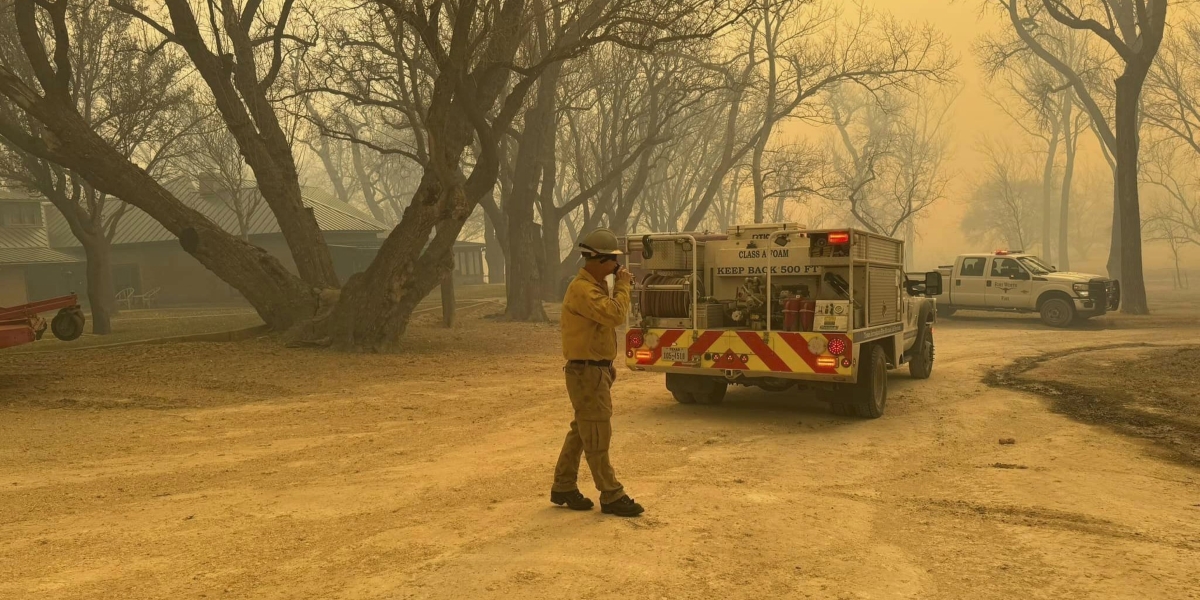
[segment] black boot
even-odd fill
[[[641,505],[636,503],[633,499],[626,495],[611,503],[601,503],[602,513],[625,517],[634,517],[643,513],[644,509]]]
[[[565,505],[572,510],[583,511],[592,509],[594,505],[592,501],[577,490],[567,492],[551,492],[551,502],[560,506]]]

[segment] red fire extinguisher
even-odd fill
[[[806,298],[802,298],[800,304],[799,309],[800,331],[811,332],[814,324],[816,301]]]
[[[800,331],[801,321],[801,310],[803,299],[797,296],[791,296],[784,301],[783,313],[784,315],[784,330],[790,332]]]

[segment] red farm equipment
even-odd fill
[[[57,310],[57,314],[50,322],[49,327],[56,338],[65,341],[75,340],[83,334],[86,320],[75,294],[54,298],[7,308],[0,307],[0,349],[32,342],[41,339],[48,326],[47,322],[38,315]]]

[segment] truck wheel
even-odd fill
[[[677,401],[682,404],[692,404],[696,403],[696,398],[692,393],[688,392],[683,392],[673,391],[672,394]]]
[[[839,401],[830,403],[831,412],[836,415],[840,416],[853,417],[857,415],[856,407],[852,404],[844,401]]]
[[[935,351],[933,332],[926,323],[918,335],[918,339],[912,350],[913,355],[909,363],[911,377],[918,379],[927,379],[931,375],[934,361]]]
[[[954,315],[957,310],[953,307],[945,305],[937,305],[937,316],[947,318]]]
[[[51,323],[51,330],[56,338],[63,341],[72,341],[79,338],[84,333],[85,319],[82,313],[77,310],[69,309],[62,309],[53,319]]]
[[[699,403],[709,405],[714,405],[721,404],[725,397],[728,387],[727,382],[713,379],[708,389],[703,392],[697,393],[696,396]]]
[[[1070,326],[1075,319],[1075,309],[1073,303],[1067,299],[1058,297],[1054,297],[1045,301],[1042,305],[1040,312],[1042,322],[1049,326],[1057,328],[1064,328]]]
[[[678,402],[685,404],[719,404],[723,401],[729,384],[723,379],[705,376],[676,374],[668,373],[666,379],[666,386]]]
[[[859,417],[874,419],[883,415],[887,394],[887,358],[883,347],[878,345],[872,345],[864,365],[865,369],[860,368],[857,381],[852,392],[854,410]]]
[[[840,416],[855,416],[856,414],[852,399],[853,397],[848,388],[843,386],[838,386],[833,389],[824,389],[820,388],[816,389],[814,393],[817,400],[827,403],[832,414]]]

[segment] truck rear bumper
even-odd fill
[[[627,361],[630,370],[637,371],[679,374],[683,375],[706,376],[723,378],[731,382],[742,380],[765,379],[787,379],[791,380],[833,383],[852,383],[855,379],[853,374],[839,374],[791,373],[768,371],[757,371],[692,367],[676,367],[642,366]]]
[[[857,361],[856,350],[858,346],[846,333],[774,332],[727,330],[652,329],[631,329],[626,338],[626,365],[633,370],[700,375],[719,375],[730,379],[764,377],[819,381],[853,381]]]

